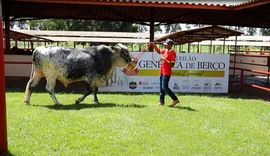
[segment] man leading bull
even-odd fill
[[[169,39],[168,39],[162,44],[165,46],[164,49],[160,50],[154,42],[149,42],[147,45],[148,47],[153,46],[155,50],[158,54],[162,54],[161,59],[162,62],[160,70],[160,104],[159,102],[158,106],[164,106],[165,104],[165,93],[166,93],[170,96],[173,101],[172,102],[169,106],[172,107],[176,105],[176,104],[180,102],[176,96],[173,92],[169,87],[169,81],[172,74],[172,68],[175,64],[176,54],[174,50],[172,48],[174,43],[173,40]]]

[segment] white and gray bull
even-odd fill
[[[55,96],[54,90],[55,86],[57,80],[61,81],[65,86],[73,82],[83,81],[87,82],[87,89],[84,95],[76,100],[75,103],[78,104],[84,100],[89,94],[93,93],[95,102],[98,102],[97,94],[99,85],[100,87],[104,82],[110,78],[115,68],[118,67],[124,66],[127,64],[132,63],[132,58],[128,50],[125,46],[121,44],[117,44],[116,46],[110,47],[103,45],[87,48],[81,48],[83,49],[75,48],[51,47],[50,46],[44,47],[37,47],[33,53],[33,59],[31,75],[26,87],[24,102],[27,104],[30,104],[30,99],[33,88],[38,85],[39,82],[42,77],[45,77],[47,82],[46,89],[49,93],[52,99],[56,105],[61,105],[58,101]]]

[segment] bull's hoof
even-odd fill
[[[27,105],[30,105],[30,102],[29,101],[25,101],[24,99],[24,103]]]
[[[78,99],[77,99],[75,102],[75,104],[78,104],[82,101]]]
[[[100,104],[98,100],[93,100],[96,104]]]

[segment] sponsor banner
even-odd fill
[[[172,72],[172,76],[177,76],[194,77],[224,77],[225,74],[224,71],[217,71],[201,70],[173,70]],[[136,76],[159,76],[159,69],[139,69],[141,70],[136,69]]]
[[[169,86],[175,92],[183,92],[206,93],[228,93],[229,66],[229,54],[197,54],[177,53],[175,66],[173,68]],[[161,62],[157,59],[161,57],[155,52],[145,52],[139,59],[138,61],[121,68],[116,68],[111,78],[106,81],[105,87],[100,88],[100,91],[117,92],[159,92],[160,88],[159,78]],[[135,57],[139,55],[139,52],[130,53]]]

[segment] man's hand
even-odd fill
[[[148,49],[151,45],[152,47],[154,43],[152,42],[148,42],[147,45]]]
[[[159,54],[160,54],[160,50],[155,43],[156,42],[148,42],[147,45],[148,48],[153,47],[155,51]]]
[[[161,56],[161,60],[163,60],[164,61],[172,67],[176,64],[175,63],[174,61],[170,61],[168,60],[163,56]]]
[[[164,56],[161,56],[161,60],[163,60],[167,62],[167,61]]]

